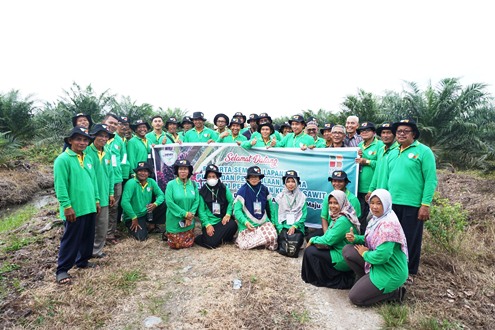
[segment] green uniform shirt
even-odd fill
[[[319,236],[311,238],[310,240],[312,244],[323,244],[328,246],[331,248],[329,252],[331,256],[332,262],[335,263],[335,269],[341,271],[351,271],[344,259],[342,255],[342,250],[345,245],[349,243],[345,237],[346,233],[348,233],[351,227],[353,228],[354,232],[358,232],[356,227],[350,222],[348,218],[344,216],[340,216],[332,227],[329,226],[328,230],[325,232],[323,236]]]
[[[195,182],[188,180],[185,184],[179,179],[177,178],[167,183],[165,196],[167,208],[166,215],[166,230],[170,233],[175,233],[184,232],[193,229],[195,224],[194,217],[191,225],[187,227],[180,227],[179,222],[183,220],[188,212],[189,212],[195,215],[199,206],[200,197],[198,189]]]
[[[392,292],[401,286],[406,282],[408,275],[408,268],[407,257],[401,249],[401,244],[394,242],[386,242],[379,245],[376,250],[368,251],[363,254],[363,259],[372,265],[370,272],[370,281],[380,290],[384,290],[384,293]],[[354,244],[364,244],[364,236],[360,235],[355,235],[355,239]]]
[[[276,147],[295,148],[300,148],[304,145],[308,146],[313,146],[316,144],[313,138],[305,133],[306,132],[301,132],[299,135],[295,136],[294,133],[290,133],[285,136],[280,142],[277,142]]]
[[[270,139],[273,139],[274,136],[277,141],[282,141],[284,137],[277,131],[274,131],[274,133],[270,135]],[[254,138],[258,139],[256,140],[262,139],[261,133],[260,133],[256,131],[251,134],[251,136],[250,140],[252,140]],[[242,134],[241,132],[240,134]]]
[[[295,227],[295,229],[301,231],[304,235],[305,231],[305,223],[307,216],[307,204],[305,203],[302,208],[301,213],[302,211],[301,218],[299,219],[295,219],[295,221],[293,225],[289,225],[285,222],[281,223],[279,223],[278,218],[278,210],[279,208],[278,203],[275,202],[272,204],[274,208],[273,219],[274,226],[279,234],[284,228],[288,230],[292,227]]]
[[[79,160],[78,155],[69,148],[54,160],[54,187],[57,198],[60,204],[60,218],[65,221],[64,209],[72,207],[77,217],[96,212],[96,203],[99,202],[99,195],[94,166],[90,157],[84,156],[82,166]]]
[[[113,168],[114,176],[114,184],[123,182],[124,175],[122,167],[123,164],[128,164],[127,156],[126,145],[121,137],[117,134],[115,134],[114,138],[107,141],[107,149],[111,155],[111,163]]]
[[[116,135],[115,138],[121,139],[123,143],[123,147],[124,149],[125,155],[124,159],[122,159],[120,168],[122,172],[122,178],[126,180],[130,177],[130,171],[131,173],[130,165],[128,161],[127,152],[127,146],[128,140],[125,138],[121,138],[120,136]],[[114,174],[115,172],[115,167],[114,169]]]
[[[201,222],[203,228],[209,225],[215,225],[219,223],[222,219],[213,214],[208,207],[201,195],[200,194],[198,212],[198,217]],[[230,190],[226,187],[226,199],[228,203],[226,211],[226,215],[232,215],[233,196]],[[234,221],[232,218],[230,221]]]
[[[154,179],[148,178],[144,186],[135,178],[131,178],[125,185],[121,201],[121,205],[123,210],[124,220],[126,222],[146,215],[147,211],[146,206],[151,203],[153,195],[157,196],[154,204],[158,206],[164,202],[164,194]]]
[[[219,137],[216,141],[218,143],[236,143],[237,141],[242,142],[247,141],[247,139],[244,135],[240,134],[239,134],[234,138],[231,133],[230,135],[227,136],[223,138]]]
[[[369,164],[365,165],[360,165],[360,170],[358,188],[358,193],[367,193],[373,177],[379,150],[384,143],[374,137],[373,141],[367,146],[364,145],[364,141],[361,141],[358,146],[362,151],[362,158],[369,160]]]
[[[100,202],[100,207],[105,207],[109,205],[109,196],[114,196],[114,173],[113,168],[111,162],[111,156],[106,147],[103,148],[103,152],[100,156],[96,147],[92,144],[86,148],[86,156],[92,158],[92,163],[94,167],[99,192]]]
[[[159,135],[154,132],[154,131],[150,131],[152,132],[149,132],[145,135],[146,139],[150,145],[155,145],[166,144],[166,140],[167,140],[165,131],[162,131]]]
[[[147,162],[149,153],[151,152],[151,145],[148,140],[139,138],[138,136],[135,136],[129,140],[127,146],[127,152],[130,168],[130,169],[136,169],[139,162]]]
[[[388,189],[392,196],[393,204],[417,207],[423,205],[430,206],[437,185],[436,166],[434,155],[430,148],[416,140],[408,147],[401,152],[400,147],[391,151],[388,160]]]
[[[194,128],[188,131],[187,132],[184,137],[183,142],[207,142],[210,140],[216,141],[219,137],[217,132],[205,126],[201,132],[199,132]]]
[[[319,138],[316,143],[316,148],[328,148],[332,147],[331,145],[331,141],[330,143],[329,141],[330,145],[327,145],[327,141],[325,139],[321,138]]]
[[[389,148],[385,149],[386,145],[385,144],[380,148],[378,152],[378,156],[376,161],[376,165],[372,180],[368,190],[368,192],[372,192],[377,189],[387,189],[388,176],[386,166],[387,168],[388,159],[390,152],[398,147],[398,143],[395,141]]]
[[[358,218],[361,216],[361,208],[360,203],[357,197],[347,189],[346,189],[345,193],[350,203],[353,207],[355,211]],[[321,215],[321,217],[329,222],[328,197],[329,199],[330,193],[327,193],[327,194],[322,202]]]

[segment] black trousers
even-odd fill
[[[65,230],[61,240],[58,258],[58,263],[56,273],[57,275],[62,272],[66,272],[74,266],[83,267],[87,266],[89,260],[92,256],[95,234],[95,223],[96,213],[90,213],[76,218],[75,222],[64,221]]]
[[[140,241],[145,241],[148,237],[148,233],[147,224],[150,223],[146,221],[147,216],[146,215],[138,218],[138,224],[141,228],[136,231],[131,230],[132,220],[126,221],[125,224],[128,229],[128,232],[136,239]]]
[[[396,214],[401,224],[407,241],[409,258],[408,269],[409,267],[409,274],[417,274],[419,266],[420,260],[422,240],[424,222],[419,220],[418,219],[419,208],[417,207],[393,204],[392,208]]]
[[[337,289],[349,289],[352,285],[354,281],[354,276],[353,272],[342,272],[334,268],[335,263],[332,261],[329,250],[319,249],[312,245],[311,245],[305,249],[302,264],[301,276],[304,282],[320,287],[325,287]]]
[[[364,235],[366,227],[368,222],[367,219],[369,212],[369,204],[366,202],[365,197],[367,193],[358,193],[358,199],[360,203],[361,209],[361,216],[359,217],[360,227],[360,231],[361,235]]]
[[[224,226],[221,221],[215,225],[213,225],[214,231],[213,237],[208,236],[206,232],[206,228],[202,228],[202,234],[197,236],[195,239],[195,243],[200,246],[207,248],[213,249],[217,247],[226,242],[232,242],[237,231],[238,227],[236,222],[231,218]]]

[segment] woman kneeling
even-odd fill
[[[304,281],[313,285],[339,289],[347,289],[351,287],[354,281],[354,275],[342,256],[342,249],[347,244],[346,235],[350,228],[359,231],[359,221],[355,214],[354,208],[350,204],[345,193],[339,190],[336,190],[330,193],[328,200],[330,224],[324,235],[312,237],[309,241],[304,253],[301,276]]]
[[[261,246],[274,251],[277,247],[277,232],[270,219],[274,210],[271,200],[271,196],[267,187],[261,184],[261,180],[264,176],[258,166],[253,166],[248,168],[246,177],[247,183],[242,186],[237,192],[237,196],[234,202],[234,214],[238,223],[239,233],[235,244],[241,249],[250,249]]]
[[[408,253],[405,235],[396,215],[392,209],[392,201],[390,193],[382,188],[373,192],[370,197],[370,210],[373,216],[368,225],[364,235],[354,235],[352,231],[345,235],[349,241],[357,245],[347,245],[343,251],[345,259],[351,269],[355,272],[357,281],[349,293],[350,300],[355,304],[361,306],[367,306],[380,301],[388,300],[402,302],[405,295],[405,289],[402,285],[406,282],[408,275],[407,257]]]

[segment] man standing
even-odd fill
[[[289,121],[293,132],[288,134],[284,137],[282,141],[277,142],[276,147],[295,148],[299,148],[302,150],[306,150],[307,148],[311,148],[315,147],[315,142],[313,138],[305,133],[304,130],[306,124],[303,116],[299,115],[293,115]]]
[[[114,195],[114,174],[111,162],[111,156],[106,147],[108,140],[115,136],[108,131],[106,124],[96,124],[92,129],[90,133],[94,140],[92,144],[86,149],[88,158],[90,158],[95,171],[100,200],[100,205],[101,209],[96,218],[95,237],[94,241],[93,254],[93,258],[102,258],[107,255],[103,252],[107,236],[109,220],[109,207],[113,206],[115,202]]]
[[[123,139],[116,133],[113,138],[110,138],[107,142],[107,150],[111,158],[111,164],[113,168],[114,178],[113,177],[114,189],[114,199],[115,201],[113,205],[109,207],[107,241],[113,244],[118,242],[115,235],[116,233],[118,217],[118,206],[122,193],[123,188],[122,184],[125,176],[124,172],[129,171],[124,167],[128,165],[126,148],[126,144]],[[127,123],[122,123],[122,118],[115,115],[116,114],[108,113],[102,122],[107,126],[107,130],[113,135],[119,128],[125,134],[124,129],[120,127],[126,127]],[[127,118],[124,117],[126,122],[127,122]]]
[[[185,133],[191,129],[192,129],[193,125],[193,122],[190,116],[184,116],[180,125],[182,127],[183,131],[178,133],[180,137],[180,138],[183,142]]]
[[[177,133],[177,129],[179,124],[176,118],[175,117],[171,117],[166,121],[165,125],[166,135],[167,138],[165,144],[172,143],[181,143],[180,135]]]
[[[364,234],[367,224],[367,218],[369,211],[369,206],[366,200],[366,196],[371,182],[373,178],[377,157],[378,151],[382,145],[382,142],[377,139],[375,135],[376,128],[372,122],[363,122],[357,131],[363,139],[358,146],[361,151],[361,157],[356,158],[355,161],[359,165],[359,169],[358,198],[361,205],[361,216],[359,217],[361,234]]]
[[[218,133],[211,129],[207,127],[205,127],[204,123],[206,120],[202,112],[194,112],[192,119],[194,124],[194,128],[190,130],[185,134],[184,138],[184,142],[208,142],[208,143],[216,141],[218,138]]]
[[[146,137],[147,133],[150,128],[149,124],[142,120],[136,120],[135,124],[131,125],[131,129],[135,132],[135,136],[128,141],[127,147],[127,151],[130,168],[137,168],[138,163],[143,162],[147,162],[151,151],[151,146],[149,142]]]
[[[317,122],[313,117],[312,120],[308,121],[307,125],[305,130],[307,134],[313,138],[315,142],[315,145],[320,146],[318,145],[323,145],[325,144],[325,140],[323,138],[319,137],[318,136],[318,126]]]
[[[227,126],[229,125],[229,120],[228,116],[222,113],[220,113],[215,116],[213,121],[215,126],[217,126],[217,127],[216,131],[219,135],[223,133],[227,130]]]
[[[358,145],[362,140],[361,136],[357,133],[357,129],[359,126],[359,118],[356,116],[349,116],[346,121],[346,125],[345,126],[347,133],[344,142],[345,147],[357,147]]]
[[[437,184],[435,157],[431,149],[418,141],[420,133],[414,120],[406,119],[392,124],[396,133],[396,137],[399,147],[391,151],[388,161],[388,169],[389,173],[388,188],[392,196],[393,208],[403,228],[407,240],[409,259],[409,274],[413,275],[417,274],[419,266],[424,222],[430,218],[430,207]]]
[[[156,115],[151,118],[151,125],[153,129],[154,130],[146,134],[146,138],[149,144],[153,147],[160,144],[165,144],[166,142],[165,132],[163,130],[163,125],[164,125],[162,116]]]
[[[54,165],[54,186],[56,195],[60,205],[60,215],[64,222],[65,229],[60,244],[56,274],[56,281],[60,284],[71,284],[71,278],[68,271],[75,265],[80,268],[92,268],[96,266],[88,261],[92,257],[95,229],[95,217],[100,208],[99,203],[99,195],[94,168],[90,158],[85,156],[85,150],[92,138],[88,133],[88,129],[76,126],[64,140],[70,147],[56,158]]]
[[[256,114],[250,114],[248,119],[247,122],[249,125],[250,126],[246,128],[240,133],[243,134],[249,141],[251,138],[253,133],[257,132],[258,127],[257,125],[258,115]]]
[[[221,143],[237,143],[239,146],[242,142],[247,141],[247,139],[244,135],[240,134],[241,127],[242,125],[241,121],[237,118],[232,118],[232,119],[228,127],[229,129],[219,135],[219,137],[216,142]]]

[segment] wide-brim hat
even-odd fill
[[[393,123],[387,122],[382,124],[376,129],[376,132],[379,137],[380,136],[383,130],[390,130],[395,136],[395,129],[393,127]]]
[[[393,123],[392,127],[393,127],[395,133],[396,133],[398,126],[410,126],[415,134],[414,140],[418,139],[420,135],[420,133],[415,121],[412,119],[404,119],[397,122]]]
[[[223,175],[222,174],[219,170],[217,166],[213,164],[209,164],[206,168],[205,170],[204,179],[208,179],[207,178],[208,173],[212,172],[216,174],[218,179],[219,178]]]
[[[136,165],[138,166],[132,170],[136,173],[141,170],[147,170],[151,176],[152,174],[152,169],[148,163],[144,162],[140,162]]]
[[[228,126],[230,129],[233,124],[237,124],[241,126],[241,129],[243,124],[238,117],[234,117],[234,119],[233,117]]]
[[[297,122],[301,123],[306,124],[304,117],[301,115],[293,115],[289,121],[288,122],[291,126],[292,124],[292,122]]]
[[[331,131],[334,125],[335,124],[329,123],[325,123],[323,127],[320,130],[320,134],[323,134],[324,131],[329,130]]]
[[[252,121],[256,121],[256,123],[259,117],[257,114],[250,114],[249,117],[249,119],[247,119],[247,123],[250,123]]]
[[[330,182],[333,180],[344,180],[348,183],[352,182],[348,179],[346,172],[344,171],[338,170],[340,171],[334,171],[330,177],[328,177],[328,181]]]
[[[90,115],[88,114],[81,113],[77,113],[76,115],[72,117],[72,121],[73,127],[76,127],[77,123],[77,119],[80,117],[86,117],[89,123],[89,127],[91,127],[93,124],[93,122]]]
[[[261,179],[265,178],[264,177],[264,174],[262,174],[261,169],[257,166],[252,166],[247,169],[246,177],[244,178],[248,179],[250,175],[251,176],[257,176]]]
[[[193,167],[188,159],[177,159],[173,166],[175,176],[176,175],[178,175],[178,171],[179,167],[188,167],[189,171],[189,177],[192,175],[193,171]]]
[[[135,123],[130,125],[130,126],[133,131],[137,131],[136,130],[139,125],[146,125],[147,129],[150,130],[151,128],[151,126],[146,122],[142,120],[137,120]]]
[[[76,135],[81,135],[88,138],[91,142],[93,140],[92,136],[89,133],[89,129],[79,126],[75,126],[70,132],[67,137],[64,138],[64,142],[69,145],[69,139],[70,139]]]
[[[233,118],[235,118],[239,117],[243,119],[243,123],[246,122],[246,116],[241,112],[236,112],[233,116]]]
[[[190,123],[192,126],[193,122],[190,116],[184,116],[181,123],[180,122],[181,126],[185,123]]]
[[[283,175],[282,179],[285,185],[286,179],[290,178],[294,178],[299,185],[300,183],[300,179],[297,172],[293,170],[288,170],[287,172],[286,170],[284,177]]]
[[[271,122],[272,122],[272,118],[266,113],[262,113],[258,116],[257,121],[258,125],[261,119],[265,119],[265,118],[269,120]]]
[[[204,117],[204,116],[203,112],[193,112],[192,120],[199,119],[205,121],[207,120]]]
[[[108,129],[108,126],[105,124],[96,124],[91,130],[89,134],[94,137],[100,132],[105,132],[109,135],[109,139],[110,139],[114,138],[115,134],[110,132]]]
[[[122,123],[129,124],[129,118],[126,116],[120,116],[120,120],[118,120]]]
[[[376,132],[376,128],[374,124],[375,123],[369,122],[362,122],[358,128],[357,127],[357,132],[359,133],[364,130],[370,129],[375,132]]]
[[[222,113],[220,113],[215,116],[213,121],[216,126],[218,126],[217,124],[217,120],[220,118],[224,118],[226,121],[226,125],[228,126],[230,121],[229,120],[228,116]]]
[[[270,123],[262,123],[264,124],[259,124],[257,128],[257,130],[261,135],[261,128],[265,126],[269,127],[271,132],[270,133],[271,136],[275,131],[274,126]]]
[[[176,118],[174,117],[170,117],[166,122],[164,126],[165,126],[166,129],[168,129],[168,125],[171,124],[177,124],[177,126],[180,126],[180,124]]]

